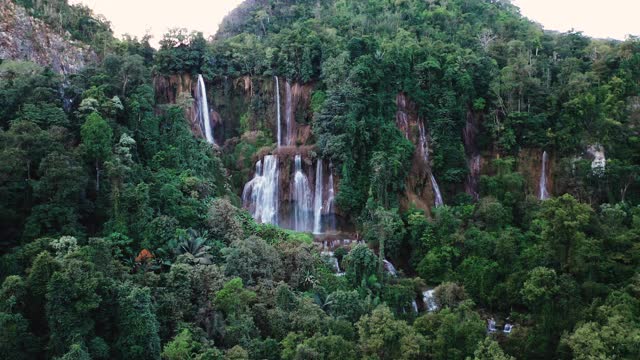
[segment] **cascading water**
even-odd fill
[[[293,106],[292,91],[290,83],[287,81],[285,84],[285,113],[286,131],[286,135],[282,145],[286,146],[290,146],[294,145],[293,126]]]
[[[418,121],[419,135],[419,148],[421,152],[423,160],[428,168],[431,169],[430,165],[429,156],[429,146],[424,125],[422,121]],[[430,180],[435,197],[434,201],[436,207],[444,205],[443,198],[436,180],[431,170],[430,171]]]
[[[422,121],[418,121],[419,137],[419,146],[421,153],[423,159],[428,166],[429,164],[429,149],[428,140],[427,140],[425,127]]]
[[[412,302],[412,306],[414,313],[418,313],[418,306],[416,301],[414,299]]]
[[[198,119],[202,130],[204,134],[206,139],[208,143],[214,144],[215,142],[211,125],[207,100],[207,96],[205,84],[202,75],[198,75],[197,97],[196,102],[197,100]]]
[[[398,276],[397,275],[397,271],[394,265],[389,261],[385,259],[384,258],[383,263],[384,267],[387,272],[394,277]]]
[[[243,192],[243,203],[245,208],[249,209],[254,219],[259,222],[263,223],[278,224],[278,212],[279,206],[278,189],[279,177],[278,160],[276,156],[272,155],[266,155],[263,161],[256,162],[256,172],[254,178],[245,185]]]
[[[321,255],[326,258],[327,262],[332,265],[336,273],[340,273],[341,271],[338,260],[332,251],[324,251],[320,253],[322,254]]]
[[[318,157],[316,167],[316,174],[314,202],[314,219],[313,234],[322,234],[322,226],[321,222],[322,218],[323,202],[323,160]]]
[[[327,232],[335,231],[336,227],[335,220],[335,211],[334,207],[335,197],[334,183],[333,172],[333,164],[330,162],[329,169],[328,187],[327,194],[327,200],[325,206],[325,212],[329,217],[327,225]]]
[[[407,103],[406,97],[403,93],[399,93],[396,98],[396,103],[398,111],[396,113],[396,123],[397,125],[405,135],[406,139],[409,139],[409,122],[408,115],[406,111]]]
[[[294,208],[294,230],[299,231],[309,231],[311,227],[310,221],[311,203],[311,192],[308,179],[302,169],[301,155],[296,155],[294,161],[294,169],[295,167],[293,190],[293,199],[295,203]]]
[[[547,173],[548,155],[546,151],[544,151],[542,157],[542,168],[539,183],[539,200],[547,200],[549,197],[549,195],[547,187]]]
[[[277,124],[277,145],[279,148],[282,144],[281,133],[281,122],[280,93],[279,80],[278,76],[274,76],[275,80],[276,88],[276,102]]]
[[[596,145],[592,145],[588,147],[587,151],[593,158],[591,165],[592,170],[592,174],[600,176],[604,175],[606,166],[606,162],[605,149],[601,145],[597,144]]]
[[[434,193],[435,197],[434,202],[435,202],[435,206],[438,207],[444,205],[444,202],[439,187],[435,178],[433,174],[431,174],[430,177],[431,183]]]
[[[435,291],[436,290],[432,289],[431,290],[427,290],[423,292],[423,302],[427,311],[429,312],[433,312],[437,310],[438,306],[435,300]]]
[[[328,183],[328,192],[327,190],[328,195],[326,205],[326,213],[333,213],[334,211],[334,204],[335,198],[334,183],[333,174],[331,171],[329,176]],[[332,168],[331,164],[330,166],[330,170]]]

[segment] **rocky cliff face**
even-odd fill
[[[40,65],[50,67],[53,71],[63,74],[75,73],[89,63],[97,60],[96,54],[85,45],[71,40],[69,34],[59,34],[42,21],[29,16],[25,9],[7,0],[0,0],[0,59],[22,60],[31,61]]]
[[[228,78],[214,82],[206,82],[207,95],[210,108],[210,117],[215,131],[216,143],[222,146],[230,139],[239,138],[245,133],[251,133],[259,130],[266,131],[276,143],[277,125],[276,79],[269,77],[246,77]],[[281,125],[284,129],[287,116],[291,118],[292,132],[289,136],[292,147],[312,146],[313,142],[310,124],[313,116],[310,104],[313,84],[288,83],[286,79],[280,79],[280,97]],[[177,74],[168,76],[156,76],[154,80],[157,102],[161,104],[175,104],[183,106],[195,136],[202,137],[202,133],[195,119],[194,103],[190,101],[196,97],[197,81],[188,74]]]
[[[434,189],[430,181],[431,169],[431,165],[428,161],[430,150],[426,144],[421,144],[421,131],[420,126],[424,126],[424,120],[418,116],[418,110],[416,104],[408,98],[406,94],[402,93],[398,93],[396,97],[396,104],[397,108],[396,117],[396,125],[406,138],[414,144],[415,150],[412,160],[411,169],[407,178],[406,185],[406,190],[401,199],[401,205],[403,209],[408,209],[411,205],[430,214],[435,200]],[[423,156],[422,151],[427,151],[427,157]],[[424,136],[428,136],[428,132]]]
[[[517,171],[524,176],[526,184],[526,194],[540,199],[540,182],[542,181],[543,167],[543,149],[538,149],[524,148],[519,151],[517,159]],[[555,158],[553,154],[549,154],[546,160],[544,173],[546,181],[546,189],[550,197],[554,194],[554,179],[553,175],[556,169]]]

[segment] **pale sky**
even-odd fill
[[[125,33],[140,37],[148,32],[155,36],[151,44],[155,46],[169,28],[179,27],[203,32],[206,37],[215,33],[224,16],[243,1],[241,0],[70,0],[70,3],[84,3],[93,9],[96,13],[104,15],[112,24],[115,34],[119,36]],[[629,34],[640,35],[640,23],[637,19],[640,14],[640,0],[511,0],[514,4],[520,7],[522,14],[539,23],[549,30],[567,31],[573,28],[593,37],[623,39]]]
[[[233,9],[240,4],[243,0],[69,0],[70,4],[82,3],[93,9],[95,13],[104,15],[111,23],[116,37],[126,33],[141,38],[148,32],[153,35],[152,45],[156,46],[168,29],[178,27],[203,32],[206,37],[215,34],[219,25],[224,17]]]
[[[630,34],[638,36],[640,32],[640,22],[638,18],[640,14],[640,0],[512,0],[512,3],[520,7],[522,14],[530,19],[543,25],[545,29],[565,32],[573,28],[577,31],[583,31],[585,35],[598,38],[611,38],[623,40]]]

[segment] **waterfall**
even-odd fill
[[[276,85],[276,101],[277,123],[277,145],[279,148],[282,144],[281,135],[281,124],[280,93],[279,80],[278,76],[274,76]]]
[[[539,183],[539,200],[545,200],[549,198],[549,196],[547,188],[547,173],[548,155],[546,151],[544,151],[542,157],[542,168]]]
[[[325,257],[325,258],[329,264],[331,264],[336,273],[340,273],[341,271],[338,260],[332,251],[323,251],[322,253],[321,251],[321,256]]]
[[[419,137],[419,149],[421,153],[423,159],[427,166],[431,165],[430,164],[429,157],[429,148],[428,141],[426,135],[426,131],[424,125],[422,121],[418,121]]]
[[[429,312],[433,312],[437,310],[438,306],[435,300],[434,293],[435,295],[435,291],[436,290],[432,289],[431,290],[427,290],[423,292],[423,302],[427,311]]]
[[[430,174],[430,180],[434,194],[435,199],[434,200],[436,207],[444,205],[443,198],[436,180],[431,169],[429,157],[429,146],[424,125],[422,121],[418,121],[419,135],[419,149],[426,166],[429,168]]]
[[[311,208],[311,192],[308,179],[302,170],[301,157],[300,155],[296,155],[294,161],[294,166],[295,170],[293,188],[293,200],[295,201],[294,212],[294,230],[299,231],[310,231],[310,218],[309,216]]]
[[[384,267],[387,272],[394,277],[398,276],[397,275],[397,271],[394,265],[389,261],[385,259],[384,258],[383,263]]]
[[[198,84],[196,97],[199,123],[207,141],[212,144],[216,143],[215,142],[213,134],[213,130],[211,126],[209,114],[209,110],[207,100],[207,96],[205,84],[202,75],[198,75]]]
[[[288,146],[295,145],[293,142],[293,121],[296,121],[293,119],[293,103],[291,86],[288,80],[285,84],[285,112],[286,130],[286,134],[283,145]]]
[[[278,161],[277,157],[273,155],[266,155],[263,161],[256,162],[256,172],[254,178],[247,183],[244,188],[242,197],[244,206],[249,209],[252,215],[256,221],[263,223],[278,224],[278,210],[279,206],[278,191],[279,176]]]
[[[331,231],[335,231],[336,227],[335,220],[335,211],[334,207],[335,197],[334,183],[333,172],[333,165],[334,164],[330,163],[329,168],[328,188],[327,195],[327,199],[325,207],[325,212],[329,217],[327,228],[326,230]]]
[[[591,165],[593,175],[603,176],[605,172],[606,162],[605,149],[601,145],[597,144],[595,145],[590,145],[587,150],[587,151],[593,158]]]
[[[315,188],[314,203],[314,219],[313,234],[322,234],[322,228],[321,221],[323,206],[323,161],[320,157],[317,160]]]
[[[397,111],[396,114],[396,124],[401,130],[404,134],[407,140],[409,139],[409,121],[406,106],[407,108],[407,102],[406,97],[403,93],[399,93],[396,98]]]
[[[331,170],[332,169],[332,165],[330,165],[330,173],[328,181],[328,190],[326,208],[326,213],[330,214],[334,212],[334,204],[335,198],[334,183],[333,174]]]
[[[414,313],[418,314],[418,306],[416,301],[414,299],[412,302],[412,306]]]
[[[435,197],[434,202],[435,202],[435,206],[438,207],[444,205],[443,199],[438,185],[434,176],[433,173],[430,176],[431,183],[434,193]]]

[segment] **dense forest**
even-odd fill
[[[524,18],[508,0],[248,0],[227,16],[213,39],[184,29],[170,30],[154,50],[148,37],[115,39],[108,21],[86,7],[59,0],[11,0],[51,30],[94,50],[97,60],[75,73],[60,74],[49,66],[15,58],[0,58],[0,359],[449,359],[640,359],[640,39],[631,36],[625,41],[592,39],[578,32],[554,33]],[[260,207],[270,201],[277,206],[268,218]]]

